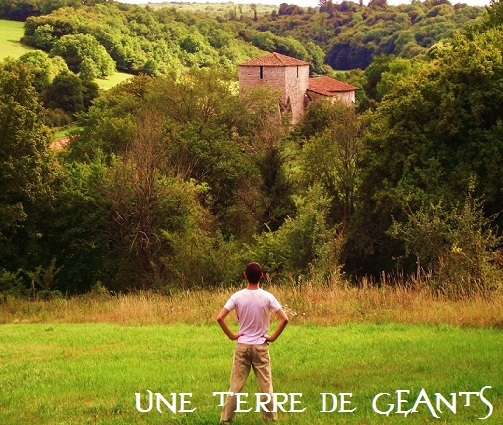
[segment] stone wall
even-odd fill
[[[292,119],[292,123],[298,123],[304,112],[304,97],[309,85],[309,64],[296,66],[239,66],[238,72],[240,88],[241,90],[262,85],[266,85],[271,88],[280,90],[283,94],[283,102],[286,106],[288,102],[291,108]]]
[[[292,113],[292,124],[299,122],[305,111],[304,108],[304,101],[306,92],[309,86],[309,65],[297,66],[285,67],[285,91],[286,97],[290,96],[290,101]]]
[[[346,92],[341,92],[337,93],[330,97],[334,103],[337,99],[347,104],[348,105],[354,105],[355,103],[355,92],[353,91],[350,91]],[[310,100],[313,101],[321,97],[327,97],[321,94],[308,90],[308,95]]]

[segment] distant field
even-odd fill
[[[252,7],[252,3],[256,9],[257,17],[269,15],[275,10],[279,10],[277,5],[255,3],[251,2],[248,4],[236,4],[232,2],[200,2],[148,2],[148,6],[153,9],[160,8],[174,8],[183,12],[198,13],[213,17],[224,17],[234,13],[237,18],[253,18],[255,13]],[[132,0],[128,3],[136,3],[140,5],[146,5],[145,2]]]
[[[0,423],[4,425],[125,424],[175,424],[198,425],[217,424],[220,412],[219,398],[212,393],[227,391],[233,345],[214,323],[206,325],[173,324],[169,325],[125,326],[99,323],[75,324],[39,324],[0,325]],[[279,413],[279,423],[288,425],[325,424],[369,425],[386,424],[503,424],[503,381],[502,330],[436,326],[391,324],[350,324],[339,326],[303,326],[294,324],[288,326],[279,340],[271,345],[275,392],[289,394],[298,404],[287,403]],[[264,423],[253,409],[257,385],[252,373],[242,393],[249,393],[242,407],[252,411],[237,413],[235,425],[258,425]],[[176,414],[163,403],[149,405],[149,392],[159,394],[175,408]],[[192,412],[180,412],[180,393],[188,393],[184,407]],[[467,406],[467,392],[473,393]]]
[[[95,81],[102,89],[107,90],[124,81],[128,79],[134,77],[130,74],[128,74],[121,72],[115,72],[113,75],[105,78],[100,78],[95,80]]]
[[[22,45],[19,40],[20,40],[24,33],[24,23],[20,22],[0,19],[0,60],[1,60],[7,57],[11,57],[16,58],[33,49],[29,47]]]

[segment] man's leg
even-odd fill
[[[262,416],[265,421],[273,421],[277,420],[277,412],[273,411],[275,406],[272,400],[273,389],[271,368],[268,343],[261,345],[253,346],[252,364],[259,388],[261,393],[267,393],[271,395],[271,400],[266,405],[268,412],[262,409]]]
[[[243,388],[250,371],[251,365],[251,347],[243,344],[237,344],[234,352],[232,369],[231,372],[229,392],[235,393],[239,393]],[[220,423],[231,422],[235,415],[236,405],[236,397],[232,395],[228,395],[225,403],[222,409],[220,420]]]

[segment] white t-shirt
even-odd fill
[[[277,311],[282,307],[277,299],[270,293],[262,289],[249,289],[245,288],[233,294],[223,307],[229,311],[236,310],[239,323],[239,331],[242,335],[236,340],[240,343],[252,345],[264,344],[265,340],[262,336],[268,332],[270,321],[270,311]]]

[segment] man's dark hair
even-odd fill
[[[249,283],[256,284],[259,282],[262,276],[263,272],[262,268],[259,263],[254,262],[250,262],[247,266],[245,271],[246,277]]]

